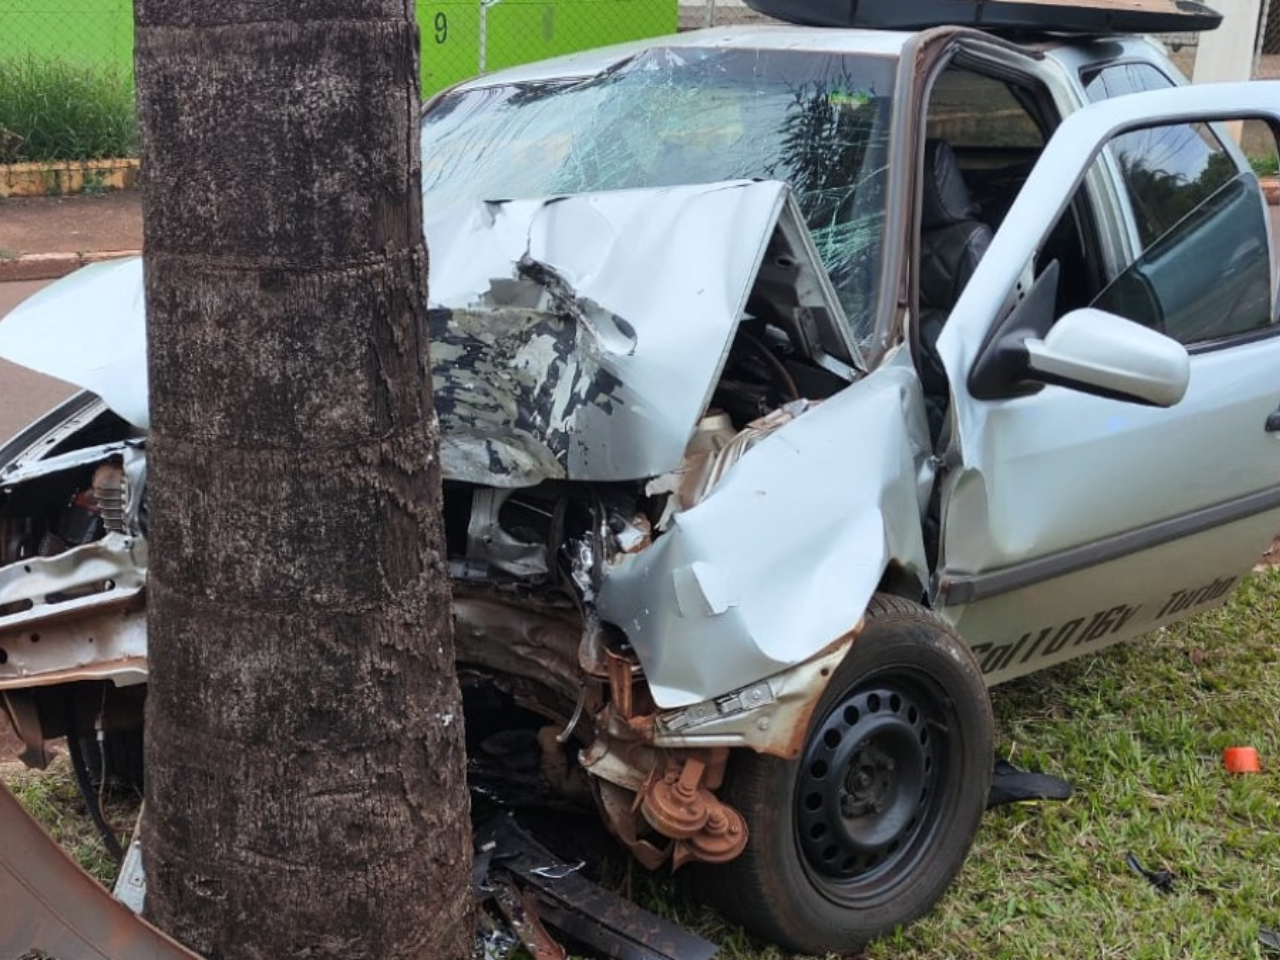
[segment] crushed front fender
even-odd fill
[[[605,577],[598,606],[602,617],[620,627],[637,651],[656,704],[665,709],[689,706],[750,685],[812,657],[855,628],[887,569],[894,564],[923,585],[927,576],[921,521],[927,499],[929,463],[923,405],[915,375],[905,363],[891,362],[763,439],[729,470],[702,502],[676,516],[669,532],[640,553],[623,557]]]

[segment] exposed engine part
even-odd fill
[[[502,510],[515,491],[507,489],[476,487],[472,494],[472,508],[467,534],[467,560],[486,563],[489,567],[517,577],[536,580],[545,577],[549,571],[548,558],[549,545],[545,537],[538,537],[536,531],[521,528],[509,529],[502,524]],[[534,509],[529,503],[523,503],[525,509]]]
[[[722,802],[713,792],[722,784],[729,751],[724,748],[676,751],[654,749],[645,744],[606,734],[579,757],[594,779],[593,783],[603,815],[611,830],[648,869],[656,869],[669,860],[675,869],[690,861],[727,862],[741,854],[749,837],[744,817],[734,808]]]
[[[652,528],[648,518],[641,514],[637,514],[629,519],[615,514],[610,519],[610,527],[615,544],[621,554],[630,554],[637,553],[649,546],[652,541]]]
[[[675,515],[694,506],[710,493],[727,471],[759,441],[821,402],[796,399],[751,422],[742,431],[734,431],[729,416],[721,411],[712,411],[700,421],[679,469],[651,480],[644,489],[648,496],[668,495],[665,507],[654,528],[659,532],[666,532]]]
[[[667,531],[675,514],[696,504],[706,487],[706,479],[712,468],[718,455],[732,440],[737,433],[728,414],[718,410],[711,410],[700,420],[686,450],[680,469],[650,481],[644,491],[649,496],[668,495],[663,512],[655,526],[660,531]]]
[[[720,801],[703,783],[708,772],[706,763],[696,757],[688,757],[681,767],[669,766],[661,778],[651,778],[640,795],[640,809],[646,820],[658,833],[677,841],[672,850],[673,869],[693,860],[721,863],[734,859],[744,850],[748,839],[748,830],[744,819],[738,811]]]
[[[585,603],[592,603],[595,599],[597,587],[596,554],[590,539],[584,536],[566,544],[565,548],[568,555],[570,580],[574,585]]]
[[[586,698],[587,687],[584,682],[580,688],[579,696],[573,713],[563,731],[555,735],[556,742],[562,744],[568,741],[582,716]]]
[[[103,463],[94,471],[92,485],[92,500],[96,507],[104,527],[108,532],[123,533],[126,528],[126,511],[128,491],[123,464],[118,462]]]
[[[748,840],[748,831],[745,819],[738,811],[729,805],[717,802],[710,810],[707,821],[702,830],[682,843],[673,852],[673,866],[677,869],[690,859],[711,863],[724,863],[732,860],[742,853]]]
[[[640,712],[646,712],[637,703],[637,688],[644,686],[635,682],[641,674],[641,668],[633,652],[621,653],[606,649],[606,659],[612,708],[616,715],[625,721],[629,721]]]
[[[688,759],[679,770],[671,767],[661,779],[651,780],[641,795],[641,812],[653,827],[666,836],[678,839],[686,839],[695,835],[706,823],[710,813],[708,801],[711,793],[699,787],[706,765],[695,759]]]

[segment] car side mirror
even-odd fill
[[[1181,343],[1152,329],[1095,308],[1082,308],[1070,312],[1057,320],[1042,339],[1027,338],[1024,342],[1027,358],[1026,380],[1057,384],[1092,394],[1161,407],[1174,406],[1185,395],[1190,379],[1189,355]]]

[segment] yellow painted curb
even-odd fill
[[[0,197],[25,197],[82,193],[86,190],[123,189],[136,185],[139,163],[138,159],[109,159],[90,161],[70,161],[43,163],[21,163],[0,165]]]

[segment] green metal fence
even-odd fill
[[[419,0],[418,13],[422,42],[423,94],[429,95],[461,79],[508,66],[615,42],[673,32],[677,29],[677,0]],[[131,68],[133,39],[133,0],[0,0],[0,61],[30,55],[59,58],[86,64]]]

